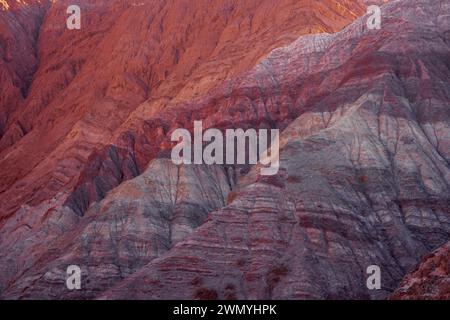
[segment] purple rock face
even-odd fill
[[[165,62],[164,45],[159,62],[174,72],[160,77],[145,83],[137,78],[140,52],[128,40],[114,48],[113,62],[129,57],[137,65],[102,72],[89,90],[86,82],[96,71],[96,62],[86,62],[84,53],[76,53],[85,64],[73,73],[62,95],[73,96],[87,90],[73,112],[84,112],[83,104],[96,99],[95,110],[65,117],[63,100],[52,102],[52,110],[39,111],[39,119],[26,122],[38,127],[23,137],[5,141],[0,156],[0,163],[17,171],[2,172],[0,188],[0,297],[11,299],[43,298],[50,299],[321,299],[448,298],[449,261],[445,243],[450,241],[450,4],[437,0],[404,0],[382,5],[382,29],[368,29],[365,15],[337,33],[332,33],[364,11],[360,1],[345,1],[341,9],[326,4],[308,9],[326,13],[323,23],[308,19],[312,29],[300,31],[288,13],[276,15],[265,1],[259,1],[269,14],[261,14],[256,7],[237,7],[231,10],[229,21],[242,21],[236,18],[253,12],[257,18],[248,29],[258,49],[243,46],[243,33],[227,27],[223,29],[223,38],[215,39],[216,29],[201,35],[208,41],[223,43],[226,56],[211,48],[209,59],[198,53],[202,66],[188,72],[182,59],[196,56],[202,46],[189,38],[175,44],[193,52]],[[170,159],[171,133],[179,127],[191,129],[194,120],[202,120],[208,128],[280,128],[280,170],[276,176],[261,176],[259,166],[209,165],[174,165]],[[25,173],[22,162],[13,163],[35,141],[43,140],[38,126],[45,123],[58,138],[45,147],[57,146]],[[128,7],[122,15],[107,6],[99,5],[99,12],[115,12],[121,26],[109,33],[100,28],[93,38],[104,41],[100,49],[107,50],[115,34],[125,31],[137,9]],[[69,291],[65,284],[68,265],[80,265],[83,277],[82,290]],[[366,284],[368,266],[381,267],[381,290],[369,290]],[[262,26],[272,18],[278,27],[268,39]],[[100,14],[89,16],[89,23],[113,23]],[[97,108],[111,114],[122,105],[121,113],[110,122]],[[47,19],[57,16],[61,9],[56,3],[48,9]],[[90,49],[95,41],[85,34],[79,39]],[[49,126],[50,114],[65,118]],[[163,6],[161,10],[175,15],[177,11]],[[55,36],[44,21],[44,33]],[[156,92],[143,88],[151,84],[157,86]],[[114,84],[101,85],[111,75]],[[7,137],[12,126],[5,125]],[[30,93],[40,92],[35,86]],[[31,108],[26,100],[23,108]]]

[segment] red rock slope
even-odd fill
[[[2,269],[0,290],[5,297],[16,297],[18,287],[27,288],[21,297],[40,296],[27,290],[37,290],[33,282],[62,275],[55,268],[66,252],[72,251],[87,262],[93,279],[83,297],[93,297],[168,250],[201,223],[209,212],[223,206],[236,178],[233,169],[216,168],[186,169],[182,173],[162,159],[168,146],[167,135],[173,127],[190,123],[194,109],[203,109],[196,115],[217,117],[214,98],[228,105],[225,97],[243,97],[239,92],[229,94],[242,75],[260,62],[272,49],[290,43],[302,34],[338,31],[363,12],[365,7],[358,1],[230,1],[109,1],[82,2],[58,1],[49,6],[27,8],[36,16],[31,22],[39,31],[34,48],[38,61],[32,61],[37,69],[27,68],[27,79],[33,78],[20,102],[11,109],[8,101],[0,107],[10,110],[3,125],[0,143],[0,258]],[[80,3],[82,11],[82,29],[77,31],[66,30],[65,23],[67,5]],[[111,206],[104,207],[106,193],[119,185],[112,193],[124,199],[122,209],[116,210],[114,198]],[[59,285],[41,296],[67,297],[74,293],[60,291]],[[274,122],[264,116],[242,117],[243,122]],[[226,122],[236,117],[235,104],[222,118]],[[301,108],[280,120],[280,126],[285,126]],[[120,186],[124,181],[142,174],[148,169],[148,173]],[[191,193],[183,186],[199,186]],[[16,31],[12,35],[19,39],[22,35]],[[162,175],[161,168],[166,168],[167,176]],[[112,214],[98,214],[111,210]],[[152,170],[159,170],[156,176]]]
[[[381,31],[367,31],[362,19],[337,35],[304,37],[288,46],[275,50],[244,77],[235,82],[234,92],[246,92],[239,100],[242,104],[250,94],[246,105],[260,111],[267,107],[271,116],[301,105],[305,111],[283,131],[282,172],[275,177],[261,178],[254,169],[239,182],[229,205],[211,214],[205,223],[167,253],[141,269],[104,294],[102,298],[223,298],[227,299],[332,298],[384,298],[397,287],[401,279],[430,250],[449,240],[450,232],[449,169],[449,86],[450,72],[449,5],[441,1],[415,1],[397,1],[383,8],[384,25]],[[382,290],[369,291],[366,286],[366,268],[373,264],[380,266],[382,274]],[[253,87],[266,94],[251,96]],[[447,276],[444,271],[442,285],[445,292]],[[225,111],[217,101],[217,110]],[[265,97],[273,99],[268,106]]]
[[[58,1],[50,7],[41,26],[37,47],[40,59],[33,81],[27,90],[27,98],[23,105],[14,107],[15,112],[8,116],[0,142],[0,225],[24,203],[35,206],[63,192],[71,193],[77,184],[84,184],[84,176],[90,178],[105,175],[98,188],[88,188],[86,195],[70,203],[72,208],[82,214],[93,200],[100,200],[106,191],[143,170],[157,147],[141,144],[134,160],[122,160],[116,179],[98,169],[102,151],[108,155],[108,147],[121,133],[136,126],[127,120],[145,119],[172,103],[187,101],[208,91],[218,83],[253,66],[264,55],[275,47],[285,44],[306,33],[339,30],[362,12],[362,6],[350,0],[341,5],[334,1],[321,2],[315,1],[202,1],[108,1],[87,4],[81,2],[83,25],[80,31],[67,30],[65,24],[67,6],[77,1]]]
[[[92,123],[99,124],[99,112],[92,110],[53,153],[47,160],[0,197],[10,200],[1,231],[2,296],[10,298],[178,298],[279,299],[385,298],[395,290],[404,276],[426,255],[450,239],[449,162],[450,40],[449,5],[441,0],[394,1],[383,7],[383,25],[381,30],[367,30],[364,17],[339,33],[286,39],[287,45],[275,44],[268,30],[280,30],[280,37],[289,34],[281,22],[277,28],[260,28],[259,38],[223,42],[221,50],[209,52],[205,63],[181,79],[168,74],[142,104],[130,110],[121,122],[106,135],[102,127],[94,131]],[[203,119],[206,125],[218,127],[278,127],[283,129],[280,173],[273,177],[260,177],[256,168],[235,167],[173,166],[167,156],[171,129],[189,126],[196,119]],[[65,268],[70,264],[79,264],[83,271],[83,291],[65,290]],[[366,288],[366,268],[373,264],[380,266],[382,273],[382,290],[372,291]],[[119,78],[117,85],[105,88],[114,98],[101,106],[116,113],[121,88],[133,82]],[[87,73],[76,78],[69,88],[74,90],[99,68],[99,60],[82,68]],[[247,44],[260,41],[269,52],[273,45],[280,46],[263,57]],[[236,66],[244,48],[253,59],[244,67]],[[140,97],[138,87],[124,89],[121,94]],[[130,51],[110,49],[112,59]],[[11,161],[22,149],[15,150],[2,161]],[[39,191],[30,176],[45,184]],[[86,152],[87,162],[80,158],[80,145]],[[50,176],[39,177],[42,168],[48,168]],[[76,162],[70,156],[68,140],[72,144]],[[97,91],[95,82],[82,88]],[[123,23],[136,20],[132,13]],[[31,195],[33,200],[25,204],[22,200]],[[224,62],[228,56],[235,57],[230,64]],[[334,10],[331,5],[325,12],[347,12]],[[186,66],[193,63],[186,55]],[[67,179],[70,172],[78,179]]]
[[[402,282],[400,286],[391,297],[391,299],[401,299],[405,300],[418,299],[430,299],[434,300],[439,299],[446,300],[450,300],[450,241],[448,243],[436,250],[432,253],[423,258],[421,262],[414,271],[408,274]]]
[[[34,73],[39,66],[37,44],[39,34],[39,30],[45,11],[48,6],[48,1],[33,1],[1,1],[0,4],[0,139],[4,134],[9,123],[10,115],[24,103]],[[20,123],[16,123],[15,127],[11,129],[19,136],[24,134]]]

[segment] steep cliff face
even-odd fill
[[[450,239],[450,147],[450,37],[450,5],[438,0],[396,1],[383,7],[381,30],[368,30],[365,16],[337,34],[300,36],[306,33],[335,32],[363,12],[363,5],[355,1],[258,1],[178,1],[133,3],[126,1],[95,2],[80,33],[71,33],[55,22],[62,17],[68,2],[58,1],[47,12],[39,40],[42,59],[21,111],[13,115],[29,132],[25,137],[10,139],[7,131],[2,139],[0,197],[0,266],[0,296],[6,298],[258,298],[384,298],[393,292],[407,272],[414,268],[421,258]],[[282,129],[280,174],[270,177],[261,176],[257,167],[213,166],[174,166],[168,157],[171,130],[181,127],[191,128],[194,120],[203,120],[204,127],[229,128],[257,128],[276,127]],[[70,291],[65,288],[66,266],[78,264],[83,270],[83,290]],[[382,290],[372,291],[366,288],[366,267],[377,264],[382,269]],[[437,292],[446,278],[435,282]],[[38,82],[48,78],[49,85]]]

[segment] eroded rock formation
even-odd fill
[[[81,32],[65,30],[67,0],[34,9],[40,14],[46,9],[38,40],[39,63],[32,61],[34,78],[17,110],[8,115],[0,142],[0,261],[2,268],[0,291],[1,298],[223,298],[227,299],[386,298],[425,255],[449,240],[450,117],[450,6],[442,0],[395,1],[383,7],[383,24],[381,30],[368,30],[365,16],[333,35],[365,11],[361,1],[204,1],[160,1],[98,1],[87,7]],[[277,176],[260,177],[257,166],[174,166],[170,160],[170,134],[176,127],[192,128],[193,120],[202,120],[208,128],[281,128],[281,170]],[[83,291],[69,291],[65,286],[66,267],[72,263],[83,267]],[[373,264],[381,266],[383,290],[373,291],[366,289],[366,267]],[[19,122],[24,134],[14,133]]]
[[[447,243],[430,254],[424,257],[416,269],[405,277],[400,286],[391,297],[391,299],[401,299],[405,300],[416,299],[430,299],[434,300],[441,299],[450,300],[450,243]]]

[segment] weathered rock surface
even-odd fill
[[[137,178],[125,182],[108,194],[103,201],[92,206],[81,220],[73,212],[67,209],[57,213],[40,210],[21,209],[18,213],[19,217],[32,213],[36,219],[46,222],[27,241],[33,243],[31,247],[20,242],[20,238],[23,234],[15,221],[6,224],[3,230],[9,233],[8,239],[2,239],[2,251],[15,246],[7,257],[26,270],[24,274],[20,275],[18,282],[13,285],[14,289],[4,288],[8,293],[8,297],[29,298],[35,297],[61,299],[61,281],[65,276],[65,268],[72,264],[83,266],[84,283],[87,289],[82,293],[83,298],[94,298],[106,288],[128,276],[140,267],[168,251],[173,245],[182,240],[196,228],[202,224],[209,212],[224,206],[227,196],[233,185],[228,172],[216,166],[196,166],[178,167],[172,164],[171,159],[157,159],[151,162],[147,170]],[[71,292],[66,291],[64,297],[80,297],[80,292]],[[60,229],[68,226],[73,226],[71,230]],[[45,241],[45,248],[41,248],[41,241]],[[24,260],[15,259],[19,254]],[[25,267],[31,262],[31,267]],[[36,224],[27,227],[33,228]],[[72,217],[72,222],[67,218]]]
[[[407,275],[398,288],[391,297],[391,299],[401,299],[406,300],[415,299],[450,300],[450,243],[448,243],[423,258],[421,262],[415,270]]]
[[[36,1],[38,0],[24,1],[13,0],[9,1],[0,1],[0,140],[10,124],[10,116],[15,110],[20,108],[26,98],[33,76],[39,65],[37,47],[39,31],[45,12],[48,7],[49,1]],[[15,135],[22,136],[26,133],[20,122],[12,124],[11,135]]]
[[[363,12],[364,6],[358,1],[276,1],[147,1],[137,2],[116,0],[92,2],[57,1],[48,8],[41,26],[37,44],[39,62],[23,103],[8,118],[0,142],[0,259],[1,265],[0,296],[12,298],[45,298],[94,297],[154,258],[164,253],[202,223],[207,213],[224,206],[225,200],[236,179],[247,171],[236,172],[235,168],[167,168],[170,174],[156,178],[168,160],[163,160],[170,145],[167,138],[171,130],[192,121],[192,113],[203,107],[203,115],[210,111],[214,114],[212,119],[220,117],[214,106],[214,99],[224,100],[228,95],[227,86],[234,88],[240,77],[274,48],[287,44],[304,34],[337,31]],[[76,260],[90,276],[88,290],[81,292],[68,292],[64,286],[65,268]],[[82,30],[68,31],[65,26],[66,9],[69,4],[80,4],[82,11]],[[161,177],[180,179],[176,189]],[[233,106],[223,117],[233,121],[236,111]],[[254,115],[251,120],[243,116],[242,123],[252,124]],[[181,195],[175,202],[166,194]],[[256,122],[268,122],[257,115]],[[181,172],[179,177],[173,177],[174,171]],[[118,186],[109,196],[107,192]],[[22,131],[17,134],[17,123]],[[122,183],[140,174],[138,178]]]
[[[242,80],[241,88],[250,88],[257,82],[262,93],[275,92],[270,108],[303,105],[303,113],[283,132],[280,175],[268,178],[259,177],[256,167],[238,183],[233,202],[221,210],[211,214],[207,222],[161,258],[155,260],[105,294],[101,298],[223,298],[228,299],[277,298],[384,298],[397,287],[403,276],[414,267],[423,256],[449,239],[450,232],[449,199],[449,79],[449,5],[440,1],[416,1],[395,1],[383,8],[383,28],[377,32],[366,30],[362,19],[336,35],[303,37],[289,46],[274,51]],[[382,290],[372,291],[366,288],[366,268],[374,263],[382,269]]]
[[[203,94],[226,79],[249,69],[273,48],[290,42],[305,33],[339,30],[362,12],[363,6],[349,0],[342,5],[332,1],[320,2],[283,0],[275,2],[266,0],[250,1],[188,1],[95,1],[88,5],[84,2],[63,0],[52,4],[47,13],[40,31],[38,47],[40,63],[23,106],[12,115],[0,141],[0,225],[25,203],[35,206],[63,191],[70,193],[78,186],[86,191],[78,189],[67,204],[81,215],[87,208],[83,204],[101,200],[105,193],[122,182],[143,171],[150,160],[158,153],[159,145],[144,140],[141,135],[135,136],[128,131],[149,130],[153,136],[158,133],[151,123],[136,128],[137,123],[144,124],[151,114],[158,114],[170,104],[185,102]],[[66,29],[67,8],[69,4],[80,4],[82,12],[82,28],[77,31]],[[119,149],[119,167],[107,168],[110,144],[119,145],[118,136],[137,147]],[[101,183],[101,188],[87,188],[97,176]],[[120,179],[111,178],[111,170],[115,172]],[[17,132],[19,123],[23,134]],[[313,15],[318,11],[325,16]],[[80,192],[86,193],[80,200]],[[148,133],[145,139],[153,138]]]
[[[50,107],[37,98],[29,111],[40,110],[25,121],[33,130],[2,152],[0,255],[1,267],[0,296],[4,298],[182,298],[268,299],[387,298],[424,256],[450,240],[450,108],[450,6],[442,0],[395,1],[383,7],[382,30],[367,30],[364,17],[337,34],[324,34],[297,38],[302,34],[334,30],[361,12],[357,3],[345,1],[340,7],[335,2],[261,1],[257,4],[230,1],[196,2],[196,6],[131,6],[120,1],[109,7],[100,1],[91,18],[96,31],[77,35],[85,51],[73,44],[68,55],[88,59],[67,85],[32,86],[29,94],[57,96]],[[278,176],[260,177],[258,167],[186,166],[177,168],[167,158],[172,130],[179,127],[191,128],[195,119],[202,119],[206,127],[277,127],[283,130],[281,141],[281,168]],[[72,263],[83,267],[83,291],[68,291],[65,286],[66,267]],[[382,291],[366,289],[366,267],[375,264],[382,268]],[[441,272],[433,292],[445,297],[446,275]],[[46,19],[54,19],[63,11],[64,1],[51,7]],[[217,20],[201,20],[209,10],[217,11]],[[182,34],[182,38],[167,44],[165,34]],[[46,29],[55,40],[59,31],[70,40],[63,30]],[[142,42],[142,37],[151,35],[152,43]],[[136,26],[134,21],[146,21],[147,25]],[[99,53],[93,58],[89,51],[95,48]],[[178,21],[181,14],[192,22]],[[32,159],[23,155],[34,151]],[[192,39],[191,33],[203,35]]]

